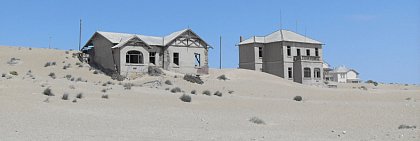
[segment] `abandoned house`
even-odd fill
[[[361,81],[358,76],[359,74],[356,70],[347,68],[348,67],[343,66],[339,66],[328,72],[328,74],[332,76],[332,79],[329,81],[332,81],[342,83],[360,83]]]
[[[240,36],[239,51],[239,68],[254,70],[269,73],[298,83],[314,85],[323,84],[323,72],[322,49],[323,44],[320,42],[294,32],[286,30],[279,30],[266,36],[254,36],[244,41]]]
[[[91,64],[107,72],[116,73],[125,76],[132,74],[146,73],[149,66],[154,66],[175,72],[193,74],[208,74],[208,49],[210,46],[206,42],[190,29],[185,29],[180,31],[175,32],[163,37],[149,36],[134,34],[107,32],[95,32],[91,38],[87,42],[81,50],[88,56],[86,60]]]

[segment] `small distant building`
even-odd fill
[[[324,81],[331,81],[333,80],[333,76],[329,73],[333,70],[331,67],[328,63],[324,61],[323,64],[323,71]]]
[[[361,81],[358,76],[359,74],[356,70],[347,68],[348,67],[342,66],[338,66],[340,67],[337,67],[328,73],[332,76],[332,80],[330,81],[333,81],[341,83],[360,83]]]
[[[153,66],[181,73],[202,74],[208,74],[208,49],[210,46],[200,37],[190,29],[185,29],[180,31],[175,32],[163,37],[150,36],[135,34],[108,32],[95,32],[82,49],[89,63],[98,67],[108,73],[117,73],[124,76],[134,73],[134,74],[147,72],[149,66]]]
[[[266,36],[255,36],[245,40],[240,39],[239,48],[239,68],[254,70],[269,73],[298,83],[307,84],[323,84],[323,72],[322,49],[323,44],[320,42],[294,32],[286,30],[279,30]]]

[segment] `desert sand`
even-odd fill
[[[420,141],[420,89],[419,85],[389,84],[380,84],[376,86],[369,84],[338,84],[338,88],[301,85],[266,73],[239,69],[211,69],[209,75],[201,76],[205,84],[201,85],[185,81],[182,74],[167,71],[161,76],[152,76],[144,75],[132,80],[116,81],[101,73],[95,74],[88,64],[75,65],[79,60],[71,55],[77,51],[69,51],[50,49],[19,47],[0,47],[0,74],[5,74],[0,80],[0,140],[51,140],[55,141],[66,140],[178,140],[242,140],[328,141],[346,140],[351,141],[384,141],[391,140]],[[191,96],[192,102],[183,102],[178,98],[185,93]],[[257,124],[249,121],[253,116],[262,120],[265,124]],[[49,96],[42,94],[46,88],[50,88],[55,96]],[[178,86],[183,92],[173,93],[169,90]],[[418,128],[398,129],[400,125],[416,126]],[[303,96],[303,101],[293,101],[294,96]],[[62,100],[63,93],[69,93],[69,100]],[[207,89],[212,93],[211,97],[201,93]],[[126,83],[134,84],[130,89],[123,89]],[[229,80],[216,79],[223,73]],[[56,65],[44,67],[47,62],[56,62]],[[221,97],[212,94],[220,90],[223,95]],[[75,98],[78,93],[84,93],[81,99]],[[9,71],[16,71],[19,75],[12,75]],[[54,73],[56,78],[49,77],[49,73]],[[165,84],[165,80],[170,80],[172,85]],[[359,89],[364,85],[368,90]],[[70,68],[62,68],[70,63]],[[191,90],[196,90],[196,94],[191,94]],[[108,99],[101,97],[108,94]],[[10,63],[11,57],[16,59]],[[65,75],[71,75],[68,80]],[[75,81],[80,77],[81,81]],[[157,83],[146,83],[152,81]]]

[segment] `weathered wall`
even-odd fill
[[[294,76],[294,81],[297,82],[304,84],[312,85],[315,84],[322,84],[323,80],[323,75],[322,62],[306,61],[295,61],[294,64],[295,75]],[[304,68],[310,68],[311,72],[310,71],[311,77],[309,78],[305,78],[304,75]],[[321,69],[320,70],[320,77],[318,78],[316,78],[314,72],[315,68]]]
[[[159,60],[159,55],[161,52],[161,48],[159,47],[152,47],[149,49],[148,47],[138,46],[125,46],[121,48],[119,52],[120,53],[120,57],[119,58],[121,63],[120,68],[120,74],[126,76],[132,73],[143,73],[147,72],[150,61],[149,58],[149,52],[156,52],[156,65],[160,67],[161,63]],[[131,50],[140,51],[143,55],[143,64],[130,64],[126,63],[126,53],[129,51],[133,51]]]
[[[94,47],[93,49],[95,54],[94,53],[93,60],[95,65],[97,65],[103,69],[109,70],[111,71],[115,71],[114,61],[112,55],[111,48],[113,45],[113,44],[102,36],[98,34],[94,39],[92,42]]]
[[[239,68],[254,70],[256,70],[255,65],[256,60],[255,59],[256,54],[254,44],[248,44],[244,45],[239,45]]]
[[[279,76],[284,78],[284,63],[283,58],[282,43],[280,42],[277,42],[273,43],[265,44],[264,48],[263,59],[263,71],[274,75]]]
[[[165,59],[169,61],[168,67],[168,71],[169,70],[181,73],[189,73],[196,74],[198,70],[204,67],[208,67],[207,56],[206,49],[202,47],[184,47],[174,46],[170,46],[167,50],[169,58]],[[174,64],[173,61],[173,53],[179,53],[179,65]],[[200,59],[201,61],[200,66],[196,66],[195,61],[196,61],[195,54],[196,53],[200,54]]]

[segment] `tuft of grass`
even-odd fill
[[[229,90],[228,92],[229,94],[233,94],[235,92],[233,90]]]
[[[123,85],[125,91],[126,90],[131,90],[131,87],[134,85],[131,83],[126,83]]]
[[[6,77],[6,74],[4,73],[2,73],[1,77]]]
[[[300,96],[295,96],[293,99],[293,100],[298,101],[302,101],[304,99]]]
[[[77,101],[77,99],[75,99],[71,102],[76,103]]]
[[[74,81],[79,82],[77,81],[82,81],[82,79],[83,78],[79,77]]]
[[[20,59],[14,58],[14,57],[10,59],[11,60],[7,62],[7,64],[12,65],[17,64]]]
[[[170,80],[166,80],[164,83],[168,85],[172,85],[172,82]]]
[[[51,72],[48,76],[49,76],[53,79],[56,79],[56,77],[55,73]]]
[[[54,66],[56,65],[56,62],[51,62],[51,65]]]
[[[92,74],[96,74],[100,73],[96,70],[92,72],[94,73]]]
[[[148,74],[151,76],[159,76],[164,74],[162,70],[160,68],[153,66],[149,66],[148,69]]]
[[[76,98],[81,99],[83,98],[83,93],[78,93],[76,96]]]
[[[107,90],[106,89],[102,89],[101,92],[105,93]]]
[[[211,95],[211,92],[208,90],[206,90],[201,93],[209,96]]]
[[[166,91],[167,89],[167,91],[171,89],[169,88],[165,88]]]
[[[204,82],[204,80],[203,82],[199,76],[194,76],[189,74],[185,74],[183,79],[187,81],[192,83],[203,84]]]
[[[101,96],[101,98],[106,99],[108,99],[109,98],[107,94],[105,94]]]
[[[191,102],[191,96],[184,94],[183,94],[179,99],[184,102]]]
[[[358,87],[363,90],[368,90],[367,87],[363,86],[360,86],[362,87]]]
[[[18,72],[16,71],[10,71],[9,74],[17,76],[18,74]]]
[[[174,87],[176,88],[172,88],[171,91],[173,93],[181,92],[181,89],[178,87]]]
[[[229,79],[223,74],[223,75],[218,76],[217,79],[221,80],[225,80],[224,81]]]
[[[72,78],[72,75],[69,75],[69,74],[64,77],[69,80]]]
[[[107,83],[103,83],[102,86],[107,86]]]
[[[265,124],[265,122],[261,119],[257,117],[253,117],[248,120],[251,122],[257,124]]]
[[[222,96],[222,93],[218,91],[217,91],[213,94],[220,97]]]
[[[196,90],[192,90],[191,93],[192,94],[196,94]]]
[[[398,129],[414,129],[417,127],[415,125],[409,126],[411,125],[407,125],[403,124],[399,126]]]
[[[62,97],[62,100],[68,100],[69,98],[69,94],[68,93],[64,93]]]
[[[50,96],[54,96],[54,94],[53,94],[51,89],[50,88],[46,88],[43,92],[44,95]]]
[[[375,85],[373,86],[378,86],[378,82],[371,80],[367,80],[366,83],[369,83]]]

